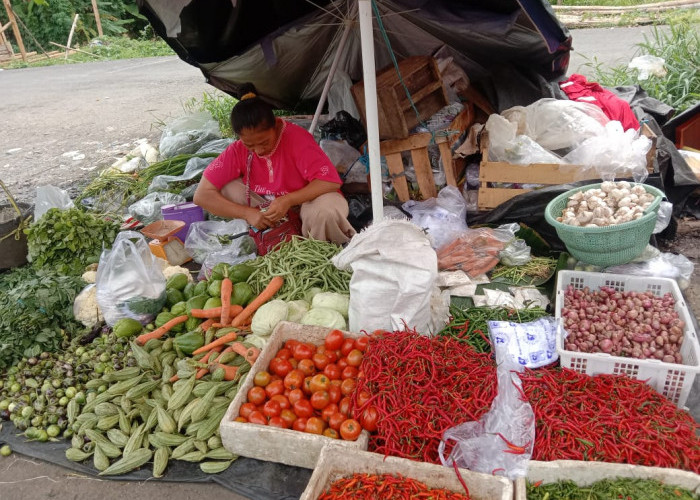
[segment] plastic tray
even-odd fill
[[[173,220],[159,220],[147,225],[141,229],[142,234],[143,234],[149,238],[163,241],[181,230],[185,226],[185,222]]]
[[[560,324],[557,336],[557,348],[560,358],[561,366],[591,375],[602,374],[618,374],[645,381],[656,390],[680,407],[684,406],[692,387],[695,376],[700,370],[700,348],[691,315],[675,280],[665,278],[639,277],[615,274],[574,271],[559,271],[557,279],[555,314],[556,318],[561,318],[565,290],[570,284],[579,289],[586,287],[596,290],[603,286],[611,287],[619,291],[651,292],[658,297],[670,292],[675,301],[675,309],[685,323],[684,336],[680,351],[683,359],[683,364],[668,363],[657,360],[644,360],[610,355],[603,353],[585,353],[566,350],[563,346],[564,328]]]
[[[322,450],[317,466],[300,500],[316,500],[331,483],[343,477],[351,476],[356,473],[381,474],[397,474],[420,481],[433,488],[442,488],[461,493],[465,493],[453,468],[395,457],[355,450],[349,450],[330,444]],[[506,478],[460,469],[460,473],[468,488],[471,500],[511,500],[513,496],[513,483]]]

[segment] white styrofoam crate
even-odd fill
[[[687,471],[676,469],[601,462],[594,462],[567,460],[559,460],[550,462],[534,461],[529,461],[527,478],[518,478],[515,482],[515,500],[527,500],[526,481],[533,482],[541,481],[545,484],[566,480],[571,480],[579,486],[587,486],[600,480],[621,478],[654,479],[668,485],[678,487],[700,494],[700,475]]]
[[[242,404],[246,402],[248,390],[254,385],[255,374],[262,370],[267,370],[270,362],[286,341],[290,339],[321,345],[327,334],[333,329],[321,327],[297,324],[284,321],[275,328],[268,342],[253,365],[244,383],[231,403],[220,424],[220,432],[223,446],[229,451],[237,455],[311,469],[315,467],[319,455],[324,445],[330,442],[337,442],[339,446],[349,449],[367,449],[370,434],[363,430],[356,441],[336,440],[325,436],[312,434],[294,430],[234,421]],[[344,332],[345,337],[356,338],[362,335],[358,333]]]
[[[457,492],[465,493],[453,468],[422,462],[357,450],[348,450],[340,447],[334,442],[325,447],[322,451],[315,469],[300,500],[316,500],[334,481],[358,473],[377,474],[397,474],[420,481],[432,488],[442,488]],[[513,483],[507,478],[460,469],[460,473],[468,488],[471,500],[511,500],[513,496]]]
[[[684,364],[669,363],[654,359],[640,359],[610,355],[605,353],[585,353],[566,350],[563,345],[565,331],[561,322],[557,335],[557,350],[560,358],[561,366],[591,375],[602,374],[626,375],[632,378],[644,381],[679,407],[683,407],[691,390],[695,376],[700,370],[700,347],[688,308],[675,280],[664,278],[631,276],[616,274],[584,272],[580,271],[559,271],[557,278],[555,317],[561,318],[565,290],[570,285],[577,289],[588,287],[594,291],[603,286],[610,287],[618,291],[652,292],[657,297],[670,292],[675,301],[675,309],[686,326],[680,351]]]

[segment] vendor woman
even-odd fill
[[[250,226],[262,230],[272,227],[285,217],[290,209],[299,207],[303,236],[344,245],[356,232],[347,220],[349,205],[339,190],[342,182],[334,166],[309,133],[300,127],[274,116],[271,107],[260,98],[250,93],[243,96],[231,111],[231,126],[240,139],[234,142],[204,170],[202,178],[194,195],[194,202],[212,214],[224,217],[245,219]]]

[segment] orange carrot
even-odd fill
[[[216,371],[217,369],[221,368],[225,371],[224,380],[228,381],[233,380],[236,378],[238,367],[221,364],[217,363],[209,364],[209,372],[212,373]]]
[[[220,307],[213,307],[215,308],[203,309],[191,309],[190,314],[192,317],[205,319],[206,318],[213,318],[217,319],[220,317],[222,308]]]
[[[203,364],[206,364],[212,356],[217,353],[222,349],[216,348],[210,351],[202,357],[202,358],[199,362]],[[196,375],[196,379],[200,379],[208,372],[208,368],[202,368],[197,371]]]
[[[164,324],[160,327],[150,332],[141,335],[136,338],[136,343],[140,345],[144,345],[148,340],[153,339],[159,339],[174,327],[179,324],[188,321],[188,315],[181,315],[170,320]]]
[[[215,318],[209,318],[199,325],[199,329],[200,328],[205,332],[211,327],[212,327],[215,321]]]
[[[227,276],[222,279],[220,291],[221,299],[222,304],[220,314],[220,322],[223,324],[227,324],[229,321],[231,304],[230,303],[233,286],[231,279]]]
[[[230,346],[229,346],[222,350],[221,349],[219,356],[218,355],[214,361],[214,362],[218,363],[220,359],[221,359],[223,355],[229,352],[233,352],[233,348]],[[214,351],[218,349],[220,349],[221,346],[218,347],[220,348],[215,348],[211,351]]]
[[[251,317],[258,308],[269,300],[277,293],[284,283],[284,279],[280,276],[275,276],[270,281],[264,290],[243,309],[233,320],[230,326],[235,327],[240,327]],[[231,332],[196,350],[192,354],[197,354],[209,351],[214,347],[225,344],[234,340],[238,337],[236,332]]]
[[[258,357],[260,353],[260,349],[253,346],[248,348],[239,342],[234,342],[236,343],[231,344],[231,350],[242,356],[248,362],[252,365]]]

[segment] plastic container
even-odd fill
[[[700,347],[689,310],[675,280],[666,278],[642,277],[603,273],[594,273],[575,271],[560,271],[558,275],[555,308],[555,318],[561,318],[565,290],[571,284],[577,289],[590,288],[597,291],[601,286],[610,287],[618,291],[652,292],[656,297],[670,292],[675,301],[675,309],[685,324],[683,340],[680,351],[684,364],[669,363],[654,359],[638,359],[601,353],[588,353],[571,351],[564,349],[564,327],[560,324],[558,330],[556,344],[561,366],[589,375],[604,374],[626,375],[631,378],[644,381],[679,407],[684,406],[692,387],[696,375],[700,370]]]
[[[378,474],[397,474],[420,481],[432,488],[441,488],[464,494],[464,489],[460,483],[453,468],[395,457],[355,450],[347,450],[332,443],[325,447],[321,452],[318,463],[300,500],[316,500],[334,481],[357,473]],[[511,500],[513,496],[513,483],[506,478],[460,469],[460,473],[468,488],[471,500]]]
[[[185,203],[181,203],[161,206],[161,212],[164,220],[177,220],[185,222],[185,226],[180,230],[174,236],[185,242],[190,225],[194,222],[204,221],[204,212],[201,207],[191,202],[187,202]]]
[[[602,185],[597,183],[569,190],[550,201],[545,210],[545,220],[552,225],[572,256],[586,263],[605,267],[627,263],[642,254],[649,241],[654,229],[661,200],[665,195],[661,190],[649,185],[641,184],[649,194],[653,194],[657,197],[648,208],[640,219],[620,224],[602,227],[579,227],[561,223],[555,219],[560,217],[570,197],[577,192],[598,188]]]
[[[527,500],[526,481],[533,482],[541,481],[545,484],[566,480],[570,480],[579,486],[585,487],[600,480],[622,478],[651,479],[660,481],[667,485],[679,487],[700,495],[700,476],[692,472],[676,469],[633,465],[601,462],[591,462],[567,460],[559,460],[549,462],[529,461],[527,478],[518,478],[515,482],[515,500]]]

